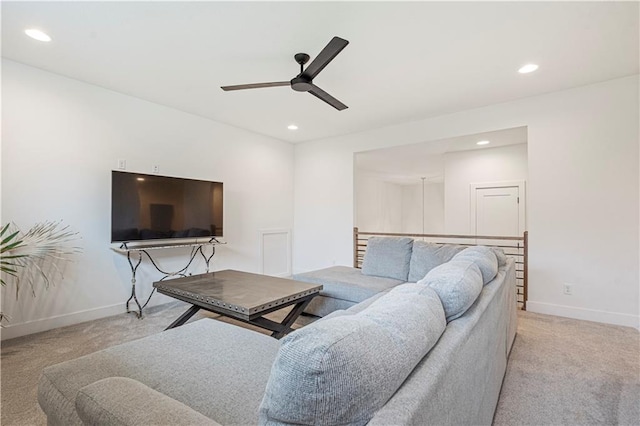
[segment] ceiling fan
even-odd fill
[[[307,67],[303,69],[304,64],[308,63],[310,56],[305,53],[298,53],[294,55],[295,60],[300,66],[300,73],[290,81],[247,84],[227,86],[222,86],[221,89],[227,91],[259,88],[285,86],[290,86],[293,90],[310,93],[338,110],[345,110],[347,106],[314,84],[313,79],[348,45],[348,41],[338,37],[334,37]]]

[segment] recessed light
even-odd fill
[[[25,30],[25,34],[34,39],[39,40],[37,41],[49,42],[52,40],[50,36],[42,31],[37,29],[31,28]]]
[[[537,70],[540,67],[536,64],[529,64],[522,66],[518,71],[518,72],[523,74],[530,73]]]
[[[292,124],[287,127],[290,130],[297,130],[298,128],[298,126],[294,124]]]
[[[490,143],[490,141],[486,140],[481,140],[483,141],[479,141],[475,144],[480,145],[486,145]]]
[[[140,181],[145,181],[145,179],[141,177],[138,177],[137,180]]]

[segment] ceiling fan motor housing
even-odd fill
[[[306,92],[313,89],[312,80],[302,74],[291,80],[291,87],[295,90],[301,92]]]

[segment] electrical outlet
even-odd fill
[[[118,159],[118,169],[122,170],[126,170],[126,160],[124,159]]]
[[[159,173],[159,165],[153,165],[152,168],[152,172],[156,174]]]
[[[563,286],[563,293],[566,295],[572,295],[573,293],[573,285],[568,283],[564,283]]]

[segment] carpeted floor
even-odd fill
[[[640,425],[640,333],[635,329],[519,311],[518,333],[510,358],[494,421],[494,425]]]
[[[640,425],[640,333],[635,329],[567,319],[524,312],[519,312],[518,334],[510,359],[494,421],[495,425],[568,425],[607,424]],[[161,331],[187,308],[185,304],[173,303],[146,310],[145,320],[138,320],[132,315],[125,314],[1,342],[1,425],[46,425],[46,418],[38,406],[36,396],[37,382],[41,371],[44,367]],[[301,316],[298,326],[309,321]],[[198,314],[193,321],[207,314]],[[275,319],[286,312],[275,314]]]

